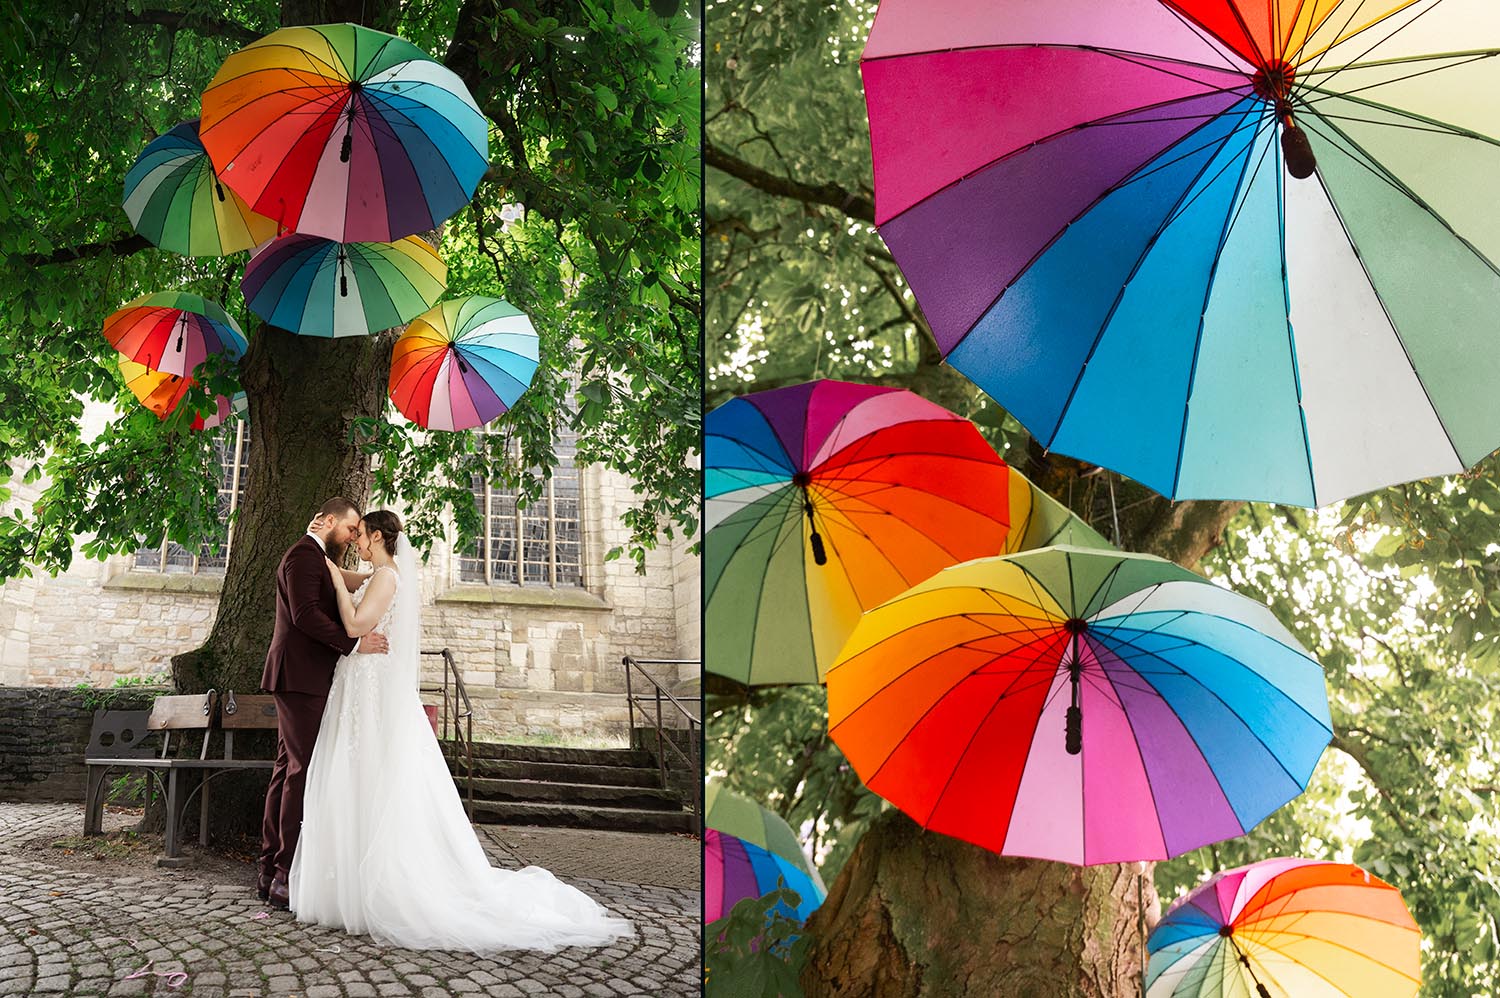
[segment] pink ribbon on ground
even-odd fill
[[[155,960],[149,960],[145,966],[124,978],[125,981],[149,975],[164,978],[164,982],[168,988],[179,988],[188,980],[189,974],[183,971],[174,971],[170,972],[150,970]]]

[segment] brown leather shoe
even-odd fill
[[[271,907],[284,911],[289,909],[289,894],[287,878],[285,873],[277,871],[269,887],[267,901]]]
[[[259,871],[257,877],[257,895],[260,900],[264,901],[268,899],[270,889],[273,879],[273,875],[265,871]]]

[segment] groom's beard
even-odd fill
[[[328,546],[330,559],[338,566],[342,567],[346,567],[347,563],[347,556],[351,545],[340,545],[331,541]]]

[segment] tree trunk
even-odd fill
[[[338,340],[303,336],[265,324],[251,333],[249,349],[240,362],[241,385],[249,402],[244,487],[216,617],[204,646],[172,658],[173,683],[182,694],[214,689],[250,693],[260,690],[260,677],[274,627],[276,570],[280,559],[324,501],[340,495],[363,507],[372,479],[369,459],[350,438],[354,418],[382,416],[394,332]],[[226,774],[214,780],[211,825],[216,839],[258,835],[267,773]],[[390,0],[283,0],[283,26],[343,22],[379,25],[390,6]],[[274,736],[269,733],[242,739],[236,750],[243,758],[274,753]]]
[[[902,813],[891,810],[872,823],[806,929],[813,942],[800,979],[807,998],[958,996],[1021,998],[1132,998],[1140,994],[1144,935],[1160,915],[1151,862],[1078,868],[1060,863],[1002,857],[962,841],[922,829]],[[1195,566],[1218,541],[1240,503],[1163,501],[1148,521],[1123,531],[1122,546]]]
[[[872,824],[807,928],[815,941],[800,979],[807,998],[914,998],[928,995],[1021,998],[1123,998],[1137,993],[1145,929],[1160,915],[1147,864],[1111,865],[1088,868],[1002,857],[978,847],[923,829],[899,811],[888,811]]]
[[[336,340],[301,336],[273,327],[261,327],[242,362],[242,384],[250,402],[245,487],[215,622],[204,647],[173,659],[174,681],[182,693],[210,689],[256,691],[274,625],[276,568],[283,553],[303,533],[310,518],[328,497],[343,496],[362,506],[371,482],[369,459],[349,437],[353,418],[382,415],[392,334]]]

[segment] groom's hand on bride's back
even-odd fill
[[[389,648],[387,638],[383,635],[372,631],[360,638],[356,651],[369,654],[386,654]]]

